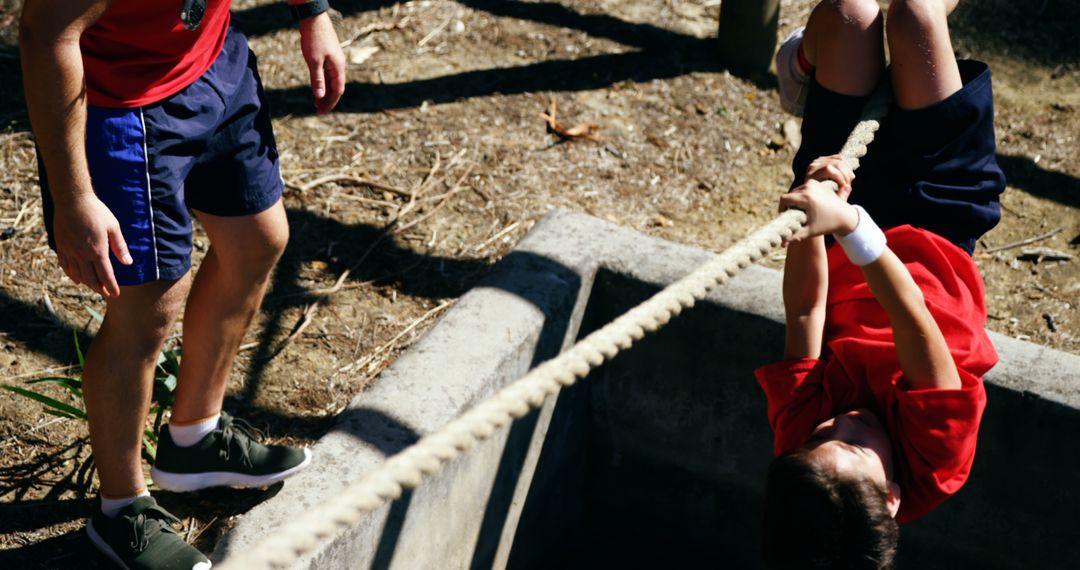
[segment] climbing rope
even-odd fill
[[[226,559],[218,568],[225,570],[277,568],[287,567],[341,530],[358,524],[363,516],[398,498],[404,490],[416,488],[424,478],[439,471],[443,465],[544,403],[564,386],[569,386],[649,333],[657,330],[744,268],[759,260],[806,224],[806,214],[798,210],[787,210],[691,273],[586,337],[556,357],[543,363],[445,426],[392,457],[325,503],[306,512],[264,538],[254,547]],[[853,169],[857,169],[887,110],[889,97],[888,85],[878,89],[840,152]]]

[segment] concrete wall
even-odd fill
[[[778,272],[752,266],[657,334],[648,337],[505,433],[483,444],[407,496],[376,513],[302,561],[296,568],[568,568],[651,563],[668,567],[712,565],[757,568],[760,485],[772,449],[763,399],[750,373],[754,367],[780,357],[782,308]],[[709,258],[710,253],[651,238],[576,213],[558,212],[543,220],[498,267],[486,284],[464,296],[425,337],[386,371],[373,388],[355,398],[334,429],[315,446],[316,464],[287,482],[274,498],[252,510],[219,545],[214,558],[251,545],[283,520],[323,501],[383,459],[446,422],[584,334],[600,326]],[[901,568],[1080,568],[1076,512],[1080,504],[1080,458],[1067,450],[1080,430],[1080,358],[994,335],[1003,362],[987,377],[989,400],[972,479],[960,493],[928,517],[903,529]]]

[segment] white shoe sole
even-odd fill
[[[259,487],[270,485],[287,478],[302,470],[310,464],[312,455],[309,449],[305,448],[304,452],[305,456],[303,461],[294,467],[282,472],[264,475],[249,475],[231,472],[211,472],[191,474],[172,473],[160,470],[155,467],[151,469],[151,477],[156,485],[162,489],[175,492],[188,492],[205,488],[221,486],[238,488]]]

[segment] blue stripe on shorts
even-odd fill
[[[130,265],[122,265],[112,256],[114,272],[120,285],[131,285],[160,279],[153,207],[146,149],[146,133],[140,109],[117,109],[88,106],[87,111],[87,157],[96,194],[106,205],[117,219],[134,262]]]

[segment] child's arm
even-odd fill
[[[954,361],[941,331],[925,304],[923,294],[905,266],[887,246],[881,256],[875,261],[861,268],[873,294],[888,314],[892,326],[895,344],[901,369],[909,389],[961,389],[961,380]]]
[[[783,292],[786,320],[784,359],[819,358],[822,349],[828,285],[827,258],[823,236],[817,236],[810,239],[791,242],[788,246],[783,279]],[[835,181],[840,191],[840,197],[844,198],[849,194],[854,173],[839,155],[819,158],[810,164],[806,179]]]
[[[783,275],[783,292],[786,320],[784,359],[817,358],[821,355],[826,297],[828,285],[827,262],[823,237],[818,236],[811,239],[789,244]]]
[[[888,315],[893,328],[894,339],[902,372],[910,389],[957,389],[961,387],[960,377],[940,329],[925,305],[922,293],[904,265],[886,245],[879,257],[861,266],[871,290]],[[814,181],[810,181],[781,198],[781,209],[795,207],[806,211],[809,223],[792,239],[807,240],[828,233],[845,236],[854,231],[861,222],[858,211],[826,187]]]

